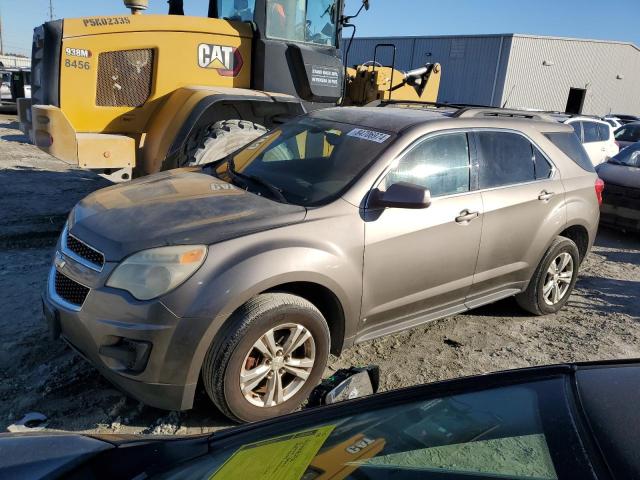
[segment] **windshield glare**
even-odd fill
[[[227,181],[233,182],[235,171],[240,178],[254,177],[278,189],[287,202],[305,206],[317,205],[327,203],[341,195],[381,153],[392,141],[393,135],[389,133],[358,128],[345,124],[314,119],[305,119],[282,126],[274,130],[250,144],[231,158],[230,162],[220,165],[216,170],[217,175]],[[260,188],[253,182],[248,187]],[[229,171],[230,164],[234,171]]]

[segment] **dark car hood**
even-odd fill
[[[606,184],[609,183],[620,186],[632,188],[640,189],[640,168],[610,163],[605,163],[598,166],[597,169],[598,176],[605,182],[605,191],[606,189]]]
[[[72,234],[86,243],[103,252],[107,261],[117,261],[134,252],[153,247],[181,244],[211,244],[243,235],[303,221],[307,212],[304,207],[279,203],[235,187],[212,176],[193,169],[180,169],[146,177],[126,184],[109,187],[92,193],[76,205],[69,219],[69,229]]]

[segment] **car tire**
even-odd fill
[[[253,422],[295,411],[309,395],[311,391],[321,380],[327,362],[330,349],[330,335],[327,323],[320,311],[306,299],[286,293],[267,293],[256,296],[240,307],[229,319],[227,326],[209,348],[202,367],[202,378],[205,389],[212,401],[224,415],[237,422]],[[286,347],[293,347],[304,338],[305,342],[288,352]],[[258,385],[252,385],[260,378]]]
[[[543,257],[534,274],[526,290],[515,298],[521,307],[532,314],[540,316],[555,313],[562,309],[569,299],[577,280],[579,266],[581,262],[579,250],[575,243],[571,239],[559,236],[553,242]],[[572,271],[569,277],[569,267]],[[559,269],[558,273],[552,273]]]
[[[258,137],[266,133],[267,129],[263,126],[253,122],[242,120],[223,120],[199,131],[192,138],[187,147],[187,154],[183,161],[179,166],[181,167],[202,165],[213,162],[222,158],[246,145]]]

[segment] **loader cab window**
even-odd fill
[[[219,17],[222,18],[233,21],[253,22],[254,18],[255,0],[217,0],[217,9]]]
[[[267,0],[266,25],[266,33],[268,38],[285,40],[331,46],[336,46],[336,32],[337,2],[333,0]]]

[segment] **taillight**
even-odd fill
[[[596,197],[597,197],[599,205],[601,205],[603,201],[603,199],[602,194],[605,188],[605,183],[602,179],[598,178],[596,181],[595,186]]]

